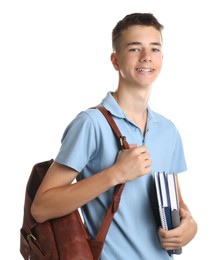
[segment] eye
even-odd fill
[[[152,48],[152,51],[155,52],[160,52],[160,49],[156,48]]]
[[[139,52],[141,50],[138,48],[132,48],[128,51],[133,52]]]

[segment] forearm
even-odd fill
[[[183,236],[181,241],[182,245],[183,246],[184,246],[190,242],[194,237],[196,235],[197,231],[198,228],[197,223],[193,217],[189,208],[183,200],[181,193],[178,194],[180,195],[179,197],[180,201],[179,201],[181,220],[181,228]],[[178,191],[180,192],[180,190]]]
[[[197,231],[198,228],[197,223],[195,220],[188,207],[183,201],[181,201],[180,205],[181,211],[182,209],[186,212],[183,214],[183,211],[181,214],[183,222],[182,220],[182,222],[185,227],[186,225],[186,231],[185,233],[189,235],[187,236],[186,234],[186,240],[183,244],[185,245],[192,240],[195,235],[196,235]]]
[[[188,212],[191,213],[190,210],[183,200],[182,199],[179,203],[179,207],[182,208]]]
[[[71,184],[78,174],[75,170],[63,165],[56,163],[49,169],[44,179],[39,188],[33,203],[31,211],[35,219],[39,222],[43,222],[48,219],[62,216],[70,213],[98,196],[112,187],[116,186],[117,184],[129,182],[143,175],[150,173],[149,165],[151,165],[151,161],[149,159],[149,155],[145,146],[137,147],[134,144],[134,148],[125,150],[119,153],[116,163],[110,167],[83,180],[73,184]]]
[[[43,222],[49,219],[63,216],[72,212],[98,196],[109,189],[117,184],[113,177],[114,166],[113,166],[101,172],[83,180],[79,181],[72,184],[68,184],[63,186],[51,188],[36,196],[31,209],[32,214],[37,222]]]

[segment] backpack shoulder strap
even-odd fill
[[[112,202],[103,221],[95,239],[95,242],[104,242],[115,213],[117,212],[119,205],[121,195],[125,184],[120,184],[116,186],[116,188]],[[119,139],[121,146],[122,149],[128,149],[129,145],[126,140],[125,136],[122,135],[111,114],[107,109],[101,106],[98,106],[94,108],[96,108],[100,110],[107,120],[117,138]]]
[[[110,112],[104,107],[100,106],[96,106],[98,107],[94,107],[100,110],[103,115],[104,115],[111,127],[114,133],[120,142],[122,150],[123,149],[128,149],[129,147],[129,146],[126,140],[125,136],[122,135],[112,116]]]

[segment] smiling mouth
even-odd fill
[[[136,70],[139,72],[151,72],[154,70],[150,68],[137,68]]]

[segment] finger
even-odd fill
[[[141,155],[144,160],[150,160],[150,154],[146,152],[147,153],[142,153]]]
[[[151,167],[152,165],[152,161],[151,160],[147,160],[148,167]]]
[[[147,148],[144,144],[143,146],[139,146],[138,148],[140,153],[146,153],[147,152]]]

